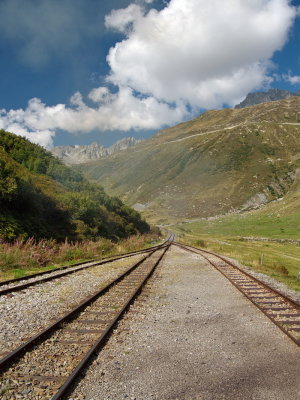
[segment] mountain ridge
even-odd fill
[[[124,138],[116,142],[109,147],[105,147],[95,142],[94,142],[89,145],[77,145],[61,146],[57,146],[51,149],[52,154],[60,159],[67,164],[71,165],[75,164],[79,164],[95,160],[106,157],[116,152],[128,149],[128,148],[132,147],[141,142],[141,140],[138,140],[132,137],[127,137],[129,138]]]
[[[266,92],[259,92],[249,93],[246,97],[242,102],[235,106],[236,109],[243,108],[263,103],[268,102],[281,100],[286,99],[290,97],[296,96],[300,96],[300,91],[295,92],[291,92],[287,90],[282,90],[275,88],[271,89],[270,89]]]
[[[129,204],[138,208],[150,220],[160,223],[166,223],[199,217],[207,217],[254,208],[285,195],[293,185],[297,169],[300,165],[299,155],[300,151],[300,97],[291,97],[284,100],[271,102],[240,109],[229,109],[209,111],[191,120],[161,131],[149,139],[126,151],[114,154],[105,159],[81,165],[80,169],[88,178],[101,182],[108,192],[119,196]]]

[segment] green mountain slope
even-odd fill
[[[80,166],[86,176],[102,184],[109,193],[120,196],[130,204],[143,211],[146,216],[154,221],[162,223],[218,215],[234,211],[251,209],[283,196],[291,189],[295,190],[295,180],[296,172],[300,165],[300,97],[293,97],[284,100],[241,109],[229,109],[218,111],[210,111],[201,115],[193,120],[162,131],[149,140],[137,145],[134,149],[113,155],[109,158]]]
[[[1,130],[0,135],[0,240],[10,240],[18,237],[53,238],[59,240],[63,240],[67,237],[72,240],[83,239],[94,239],[101,236],[117,240],[135,233],[148,231],[149,227],[136,211],[126,206],[117,198],[106,195],[102,187],[90,183],[78,172],[66,166],[49,152],[23,138]]]
[[[212,218],[200,219],[174,225],[170,228],[177,233],[178,240],[211,250],[233,258],[255,270],[269,275],[296,290],[300,290],[299,274],[300,270],[300,249],[299,245],[300,229],[300,174],[298,173],[294,183],[288,192],[284,197],[264,205],[257,209],[238,214],[230,214]]]

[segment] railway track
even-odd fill
[[[167,241],[162,244],[148,248],[143,250],[131,252],[125,254],[121,254],[115,257],[111,257],[106,259],[100,260],[92,260],[74,264],[71,266],[65,266],[54,269],[50,271],[46,271],[30,275],[20,278],[13,279],[0,282],[0,296],[10,294],[14,292],[21,291],[35,285],[47,282],[90,268],[97,266],[104,265],[118,260],[135,256],[135,255],[147,253],[159,248],[167,243]]]
[[[142,259],[113,281],[81,303],[64,316],[8,354],[0,360],[0,392],[2,400],[21,399],[59,400],[66,393],[78,375],[86,365],[94,353],[103,345],[112,329],[128,308],[143,286],[159,264],[172,243],[173,236],[166,243],[151,250]]]
[[[212,252],[174,242],[176,246],[202,256],[223,275],[244,295],[270,319],[276,325],[300,347],[300,304],[292,300],[241,269],[225,258]]]

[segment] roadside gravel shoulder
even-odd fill
[[[300,383],[298,375],[300,365],[299,348],[274,325],[218,272],[201,257],[173,246],[156,273],[146,286],[145,290],[119,324],[105,347],[94,360],[69,398],[73,400],[204,400],[298,400],[300,396]]]

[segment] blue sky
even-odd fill
[[[46,146],[66,144],[88,144],[95,141],[108,145],[125,136],[145,137],[162,128],[191,118],[206,109],[232,106],[241,100],[249,91],[264,90],[273,87],[295,91],[300,90],[300,24],[296,9],[300,4],[300,0],[209,0],[173,0],[169,1],[153,0],[0,0],[0,127],[25,136],[31,140]]]

